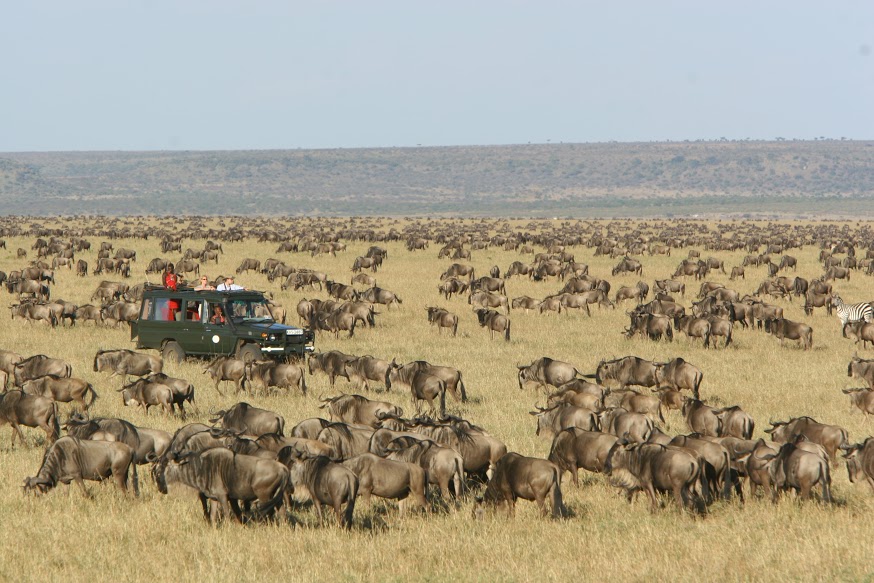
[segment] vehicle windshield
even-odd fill
[[[227,313],[235,321],[274,321],[265,300],[251,299],[235,299],[227,301],[228,309]]]

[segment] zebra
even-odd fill
[[[852,322],[864,321],[869,324],[874,318],[874,309],[870,303],[845,304],[838,294],[832,295],[832,303],[835,308],[837,317],[840,319],[842,327],[842,335],[846,339],[846,333],[845,328],[847,323]]]

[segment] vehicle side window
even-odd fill
[[[202,300],[190,300],[186,302],[185,319],[191,321],[201,321],[203,312],[202,308],[204,303]]]
[[[143,305],[141,313],[143,319],[149,320],[153,318],[152,314],[152,310],[153,304],[151,298],[143,299]]]
[[[149,319],[157,321],[175,321],[176,316],[179,311],[181,300],[168,298],[155,298],[155,304],[154,309]]]

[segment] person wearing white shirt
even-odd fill
[[[234,277],[230,276],[225,278],[224,283],[218,285],[216,288],[217,291],[234,291],[245,290],[245,288],[234,283]]]

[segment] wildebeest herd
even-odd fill
[[[664,493],[689,512],[704,513],[718,500],[747,500],[761,488],[775,502],[785,491],[832,502],[832,474],[842,456],[851,481],[874,483],[874,441],[816,420],[816,412],[759,423],[738,403],[724,403],[708,369],[687,353],[718,348],[726,360],[751,346],[737,341],[762,333],[798,343],[801,351],[773,347],[766,358],[795,358],[817,347],[810,318],[818,307],[832,315],[828,325],[841,332],[844,349],[863,350],[874,340],[874,311],[868,299],[841,289],[842,281],[874,274],[873,233],[829,224],[759,227],[738,223],[708,227],[699,223],[656,224],[569,222],[510,226],[503,222],[410,222],[376,229],[327,222],[322,230],[240,222],[218,229],[196,219],[169,229],[138,230],[132,221],[95,235],[76,230],[4,225],[3,237],[29,238],[34,260],[0,275],[14,300],[11,324],[51,338],[55,328],[76,329],[90,319],[113,343],[79,357],[103,383],[81,377],[85,367],[43,354],[24,355],[8,344],[0,356],[5,391],[0,402],[0,422],[12,425],[12,441],[28,442],[20,426],[39,428],[46,435],[43,461],[24,482],[26,492],[45,492],[62,483],[112,480],[124,491],[140,491],[139,466],[147,465],[159,492],[183,489],[196,492],[205,518],[245,521],[299,516],[310,500],[318,516],[329,505],[341,526],[353,526],[357,498],[399,500],[399,509],[456,510],[469,500],[480,518],[491,505],[504,505],[512,515],[516,499],[534,500],[543,514],[572,517],[575,508],[566,504],[567,476],[578,486],[580,469],[604,476],[631,499],[641,490],[655,509]],[[129,350],[118,326],[137,319],[143,284],[129,284],[148,237],[160,237],[162,254],[148,262],[147,277],[174,262],[178,273],[202,273],[243,240],[278,246],[272,258],[235,257],[236,274],[275,294],[266,315],[283,322],[287,313],[276,296],[291,299],[300,323],[320,332],[318,343],[337,347],[317,350],[303,362],[248,361],[227,356],[194,363],[222,397],[221,383],[233,383],[233,401],[221,409],[201,410],[194,395],[198,378],[169,377],[160,355]],[[366,338],[389,326],[398,338],[410,333],[400,313],[438,329],[428,342],[451,342],[475,336],[484,350],[508,350],[524,341],[526,326],[557,327],[560,318],[573,318],[581,334],[609,334],[621,338],[629,354],[667,345],[673,356],[667,360],[580,354],[566,363],[527,343],[527,360],[494,373],[504,379],[503,398],[535,403],[530,434],[553,441],[543,458],[512,452],[504,439],[477,424],[484,392],[458,367],[424,351],[404,362]],[[434,269],[423,298],[379,286],[380,279],[398,254],[454,262]],[[874,413],[874,360],[851,356],[845,374],[867,385],[841,389],[864,415]],[[319,417],[287,419],[275,410],[248,404],[256,399],[269,403],[277,393],[312,400]],[[98,413],[115,391],[143,422],[157,411],[173,424],[173,432]],[[100,276],[82,304],[55,298],[54,288],[72,279],[89,280]],[[812,246],[820,249],[821,276],[805,280],[796,269],[808,267],[792,255]],[[505,270],[496,264],[480,272],[471,261],[491,248],[513,256]],[[610,281],[579,259],[610,258],[610,274],[639,280]],[[317,267],[320,260],[341,260],[359,246],[362,254],[347,260],[348,275]],[[624,309],[627,327],[604,330],[601,312]],[[659,272],[647,262],[684,255],[676,269]],[[722,255],[745,253],[725,282],[712,281],[728,273]],[[379,355],[354,353],[342,344],[355,341]],[[543,292],[540,298],[507,293],[521,286]],[[293,254],[311,259],[307,267],[291,266]],[[751,287],[744,283],[759,270],[767,276]],[[313,383],[329,394],[313,395]],[[687,299],[687,285],[698,293]]]

